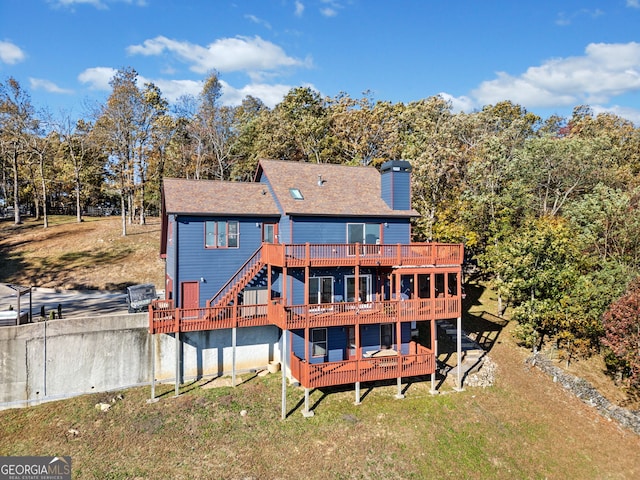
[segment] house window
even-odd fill
[[[296,200],[303,200],[304,198],[301,192],[298,188],[290,188],[289,191],[291,196]]]
[[[455,273],[450,273],[447,275],[448,281],[448,294],[451,296],[456,296],[458,293],[458,287],[457,274]]]
[[[445,297],[445,274],[443,273],[438,273],[434,275],[435,277],[435,287],[436,297],[441,298]]]
[[[239,232],[239,222],[235,221],[205,221],[205,248],[238,248]]]
[[[354,244],[352,243],[369,244],[376,244],[380,243],[380,234],[381,228],[380,224],[350,223],[352,224],[347,224],[347,243]]]
[[[359,283],[358,294],[356,298],[355,276],[349,276],[345,276],[345,296],[347,302],[353,302],[357,301],[364,302],[369,302],[372,298],[372,286],[371,275],[359,275]]]
[[[333,303],[333,289],[334,277],[309,277],[309,304]]]
[[[315,357],[325,356],[327,352],[327,328],[317,328],[311,330],[310,335],[311,333],[312,356]]]
[[[431,298],[431,274],[418,274],[418,298]]]
[[[380,324],[380,343],[381,349],[388,349],[392,348],[395,339],[394,330],[394,324],[390,323],[385,324]]]
[[[275,243],[276,233],[276,224],[263,223],[263,237],[262,241],[265,243]]]

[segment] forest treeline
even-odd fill
[[[627,387],[640,389],[640,181],[640,130],[629,121],[609,113],[595,115],[589,106],[576,106],[570,119],[554,116],[544,119],[507,100],[470,113],[453,113],[451,104],[438,95],[406,104],[375,100],[366,92],[360,99],[344,94],[326,99],[310,88],[294,88],[272,109],[255,97],[246,97],[238,107],[221,105],[221,80],[215,72],[209,75],[199,96],[183,96],[171,106],[155,84],[138,85],[138,74],[133,68],[122,68],[110,82],[112,90],[104,104],[91,106],[84,118],[54,117],[35,108],[28,94],[13,77],[0,84],[0,208],[12,212],[17,224],[26,208],[47,225],[48,212],[75,214],[79,222],[88,209],[121,214],[123,235],[129,222],[145,222],[145,215],[159,211],[161,182],[164,177],[252,181],[259,158],[378,167],[391,158],[411,161],[413,206],[421,214],[413,226],[414,241],[464,242],[469,261],[477,262],[481,274],[492,281],[499,295],[499,314],[508,306],[518,323],[517,336],[522,343],[535,349],[553,341],[567,359],[597,354],[604,355],[612,374]]]

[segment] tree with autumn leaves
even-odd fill
[[[215,71],[207,76],[199,95],[186,95],[170,106],[155,84],[140,85],[134,68],[123,68],[111,79],[112,92],[91,118],[77,120],[69,118],[46,130],[44,119],[14,79],[0,85],[0,199],[4,205],[31,205],[43,205],[56,199],[72,198],[79,222],[82,209],[94,202],[112,202],[119,196],[124,234],[136,211],[142,223],[147,211],[158,211],[163,177],[252,181],[259,158],[272,158],[286,161],[378,166],[390,159],[408,160],[412,167],[412,206],[421,214],[412,225],[413,241],[464,242],[466,255],[478,261],[482,275],[498,293],[498,315],[508,313],[518,321],[518,338],[526,345],[539,348],[552,341],[568,359],[600,353],[606,336],[603,315],[615,299],[620,298],[629,282],[640,274],[640,129],[621,117],[606,113],[596,114],[587,106],[577,106],[570,118],[551,117],[545,120],[508,100],[471,112],[456,112],[445,98],[434,96],[404,104],[375,99],[366,91],[360,99],[342,93],[331,99],[307,87],[292,88],[275,107],[268,107],[257,98],[246,97],[239,106],[222,105],[222,82]]]
[[[609,307],[603,317],[603,325],[605,333],[603,343],[609,350],[607,357],[607,366],[621,378],[628,378],[629,386],[640,389],[640,279],[636,279],[629,287],[626,293]]]

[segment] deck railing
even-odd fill
[[[193,309],[174,308],[173,301],[157,301],[152,303],[149,312],[151,333],[167,333],[267,325],[272,324],[286,330],[338,326],[433,320],[455,318],[461,315],[461,304],[459,296],[446,298],[397,300],[370,302],[345,302],[315,305],[300,305],[286,306],[282,304],[281,299],[274,299],[269,304],[210,307]]]
[[[314,388],[359,382],[377,381],[403,377],[425,375],[435,373],[435,357],[434,352],[412,341],[409,350],[414,353],[404,355],[388,356],[312,364],[310,364],[292,354],[290,365],[292,376],[298,380],[303,387]]]
[[[168,333],[198,331],[269,325],[268,305],[248,305],[194,308],[174,308],[173,301],[156,301],[151,304],[149,312],[150,320],[150,333]]]
[[[347,266],[351,265],[376,266],[431,265],[435,266],[458,265],[462,264],[463,256],[463,246],[458,244],[423,243],[404,244],[308,244],[262,244],[262,259],[264,263],[282,267],[325,266]]]
[[[451,297],[447,298],[399,300],[366,302],[348,302],[314,305],[305,305],[283,306],[285,324],[279,324],[280,328],[293,329],[325,327],[361,324],[373,324],[400,321],[401,322],[437,319],[454,318],[460,315],[461,306],[459,297]]]

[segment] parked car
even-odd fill
[[[126,299],[129,313],[142,312],[147,310],[152,301],[158,299],[155,287],[153,284],[140,284],[127,287],[127,295]]]

